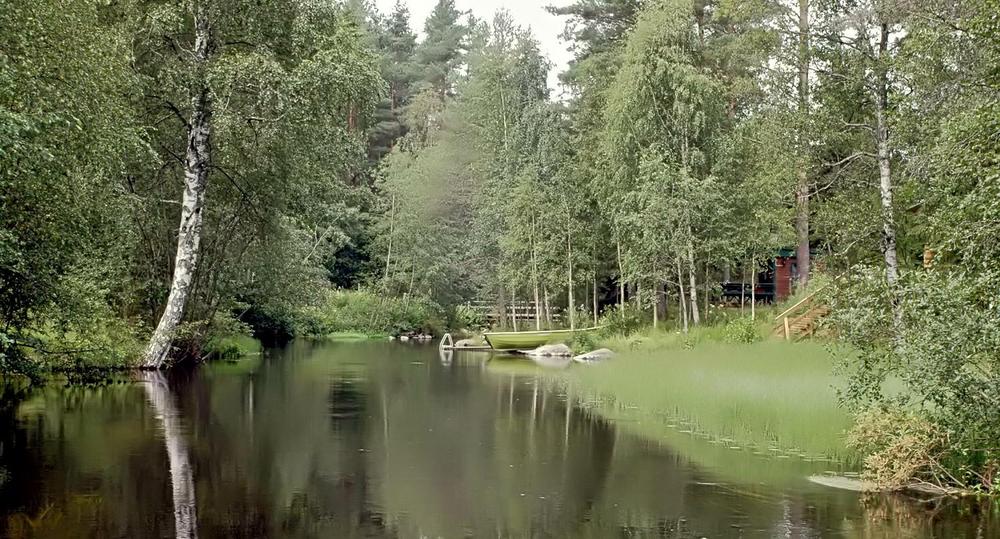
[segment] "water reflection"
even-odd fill
[[[161,421],[165,446],[168,456],[175,525],[175,538],[182,539],[197,537],[197,526],[195,492],[195,487],[188,443],[185,438],[181,416],[164,375],[159,371],[147,371],[140,374],[148,399],[157,417]]]
[[[167,380],[150,376],[142,383],[88,389],[51,386],[27,395],[8,395],[0,404],[0,468],[7,470],[7,481],[0,483],[0,536],[223,537],[645,537],[960,537],[997,534],[995,508],[934,507],[897,497],[869,498],[808,483],[803,464],[730,451],[691,436],[654,442],[633,432],[650,432],[650,426],[603,419],[589,404],[536,376],[529,360],[494,360],[486,369],[483,355],[458,353],[445,360],[437,349],[384,344],[322,345],[299,343],[270,357],[232,364],[219,364]]]

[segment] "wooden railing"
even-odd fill
[[[774,320],[776,327],[775,333],[781,332],[786,340],[791,340],[792,336],[792,325],[803,317],[807,315],[813,306],[814,300],[819,292],[827,287],[823,286],[809,294],[805,297],[775,317]]]

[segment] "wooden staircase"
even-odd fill
[[[821,290],[817,290],[782,313],[775,317],[773,335],[788,340],[804,338],[814,335],[821,320],[832,312],[829,307],[815,301],[816,294]]]

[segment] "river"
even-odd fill
[[[661,439],[644,436],[623,418],[609,418],[531,369],[495,368],[494,363],[526,360],[494,359],[474,354],[441,355],[435,347],[391,343],[297,343],[234,363],[218,363],[166,376],[155,373],[94,388],[59,384],[0,394],[0,536],[23,537],[941,537],[1000,537],[995,508],[892,496],[867,497],[810,482],[807,477],[837,464],[755,453],[706,440],[675,426]]]

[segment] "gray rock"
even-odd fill
[[[454,343],[454,347],[458,348],[479,347],[484,345],[481,341],[474,339],[462,339]]]
[[[572,351],[566,344],[553,344],[551,345],[544,345],[527,352],[527,355],[534,357],[572,357]]]
[[[595,350],[573,357],[574,361],[587,363],[592,362],[598,362],[612,358],[615,354],[612,350],[605,348]]]

